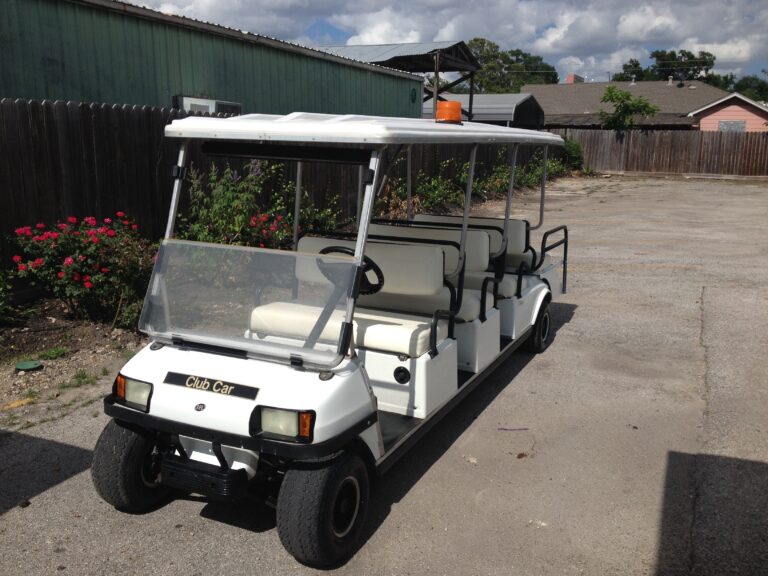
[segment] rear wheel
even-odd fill
[[[122,511],[138,513],[152,509],[168,497],[169,490],[160,483],[155,435],[145,432],[140,432],[126,427],[115,420],[111,420],[104,429],[96,445],[91,469],[92,479],[97,492],[105,501]]]
[[[320,467],[296,468],[287,471],[278,495],[277,510],[277,530],[283,546],[298,560],[308,565],[325,566],[337,564],[352,555],[359,546],[367,512],[369,493],[369,479],[367,469],[361,458],[353,453],[345,453],[338,458]]]
[[[551,318],[549,301],[545,301],[541,307],[535,323],[532,329],[532,333],[524,344],[524,348],[530,352],[539,353],[543,352],[549,346],[552,337],[551,328]]]

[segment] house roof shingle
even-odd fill
[[[523,86],[521,91],[532,94],[544,110],[547,125],[551,125],[555,119],[560,123],[599,125],[596,119],[600,110],[611,111],[613,105],[600,102],[607,86],[613,86],[629,92],[634,96],[640,96],[660,109],[655,116],[645,119],[644,124],[655,125],[679,125],[692,124],[691,119],[683,120],[686,115],[728,95],[730,93],[700,81],[687,81],[681,86],[676,82],[670,83],[666,81],[641,81],[636,83],[626,82],[599,82],[568,84],[531,84]],[[583,116],[586,122],[580,122],[576,116]]]

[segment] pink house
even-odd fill
[[[756,132],[763,131],[768,132],[768,109],[754,101],[738,93],[733,93],[688,114],[688,116],[699,119],[699,131],[721,131]]]

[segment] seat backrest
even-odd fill
[[[452,228],[442,228],[426,226],[403,226],[372,223],[369,227],[369,234],[374,235],[406,239],[413,238],[420,240],[433,240],[448,241],[459,243],[461,239],[461,230]],[[465,270],[470,271],[486,271],[489,265],[490,255],[490,239],[488,233],[482,230],[468,230],[465,249]],[[445,268],[451,276],[458,270],[458,251],[454,249],[444,249],[445,255]]]
[[[519,255],[526,252],[529,241],[528,221],[510,218],[506,255]],[[492,254],[498,253],[501,249],[503,237],[504,220],[500,218],[469,217],[470,230],[473,225],[490,226],[496,228],[499,232],[490,231],[490,250]],[[461,224],[462,218],[458,216],[450,216],[422,214],[418,214],[413,217],[418,222]]]
[[[381,293],[420,296],[432,296],[442,291],[444,276],[444,260],[443,251],[436,245],[408,245],[368,241],[365,252],[381,269],[384,276],[384,283]],[[298,252],[317,254],[324,248],[331,246],[341,246],[354,249],[356,241],[320,237],[304,236],[298,242]],[[328,282],[313,261],[306,259],[297,259],[296,275],[299,280],[311,282]]]

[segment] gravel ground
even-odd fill
[[[768,185],[751,181],[617,178],[562,180],[550,188],[546,227],[567,223],[571,233],[569,292],[553,307],[555,341],[542,356],[516,353],[430,433],[375,486],[366,543],[348,563],[334,571],[340,574],[693,575],[768,574],[768,452],[767,433],[768,326]],[[256,502],[235,506],[210,503],[195,497],[180,499],[146,515],[122,515],[97,498],[89,478],[91,451],[107,419],[91,405],[74,409],[70,414],[0,437],[0,574],[303,574],[316,572],[298,564],[279,546],[273,510]],[[110,388],[106,379],[88,389],[103,395]],[[526,215],[533,216],[536,206],[523,202]],[[488,203],[483,210],[498,211],[501,206]]]

